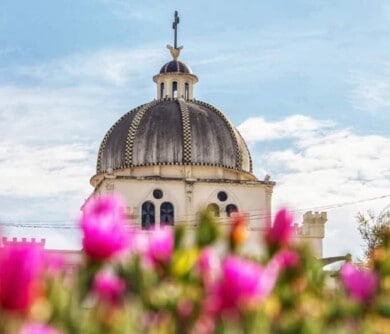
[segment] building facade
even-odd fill
[[[160,72],[153,77],[156,88],[156,99],[139,106],[126,113],[108,130],[101,143],[97,159],[96,173],[89,181],[94,188],[93,195],[118,194],[125,200],[130,222],[136,227],[146,230],[167,225],[182,224],[191,227],[196,226],[197,217],[200,211],[206,208],[212,211],[222,224],[229,225],[231,212],[240,211],[247,215],[253,243],[257,243],[269,220],[267,216],[271,213],[272,192],[275,182],[271,181],[268,175],[261,181],[253,173],[252,159],[244,139],[222,111],[210,104],[196,99],[194,87],[199,80],[189,66],[179,60],[181,48],[176,44],[177,23],[175,18],[175,41],[174,46],[167,45],[173,59],[161,67]],[[308,240],[314,247],[318,256],[322,256],[323,225],[326,221],[326,216],[321,216],[321,225],[318,219],[311,219],[307,216],[296,238]]]

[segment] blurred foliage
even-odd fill
[[[135,244],[135,236],[142,238],[139,247],[132,247],[111,258],[97,261],[85,254],[78,268],[71,273],[66,266],[54,273],[45,272],[40,292],[25,312],[14,312],[2,306],[0,310],[0,333],[17,333],[28,323],[38,323],[53,331],[42,331],[33,333],[93,334],[148,333],[154,334],[173,333],[309,333],[390,333],[390,246],[388,242],[370,241],[370,260],[364,269],[356,268],[350,285],[342,283],[341,275],[331,279],[306,245],[292,242],[268,245],[266,238],[257,241],[265,245],[264,254],[249,258],[243,255],[242,247],[245,243],[242,230],[247,227],[242,216],[232,218],[231,228],[221,229],[217,218],[205,211],[200,215],[196,228],[184,228],[179,226],[172,231],[173,244],[171,256],[154,262],[148,258],[149,232],[142,231],[128,231],[134,237],[129,239]],[[378,278],[370,294],[363,300],[354,299],[350,289],[358,289],[365,285],[363,271]],[[115,279],[98,288],[94,284],[98,272],[107,272]],[[124,292],[114,295],[117,280],[125,282]],[[224,267],[230,259],[236,261],[238,267],[229,272]],[[362,218],[362,229],[368,233],[372,230]],[[260,274],[258,278],[251,276],[251,269]],[[111,293],[114,298],[110,300],[106,299],[107,293]],[[2,269],[0,265],[0,290]],[[381,224],[386,218],[380,218]]]

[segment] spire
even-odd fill
[[[177,47],[177,35],[178,25],[180,22],[180,18],[178,14],[178,11],[175,11],[174,16],[174,20],[172,26],[172,27],[174,31],[174,44],[173,48],[172,46],[168,44],[167,47],[169,49],[172,56],[175,61],[177,60],[180,54],[180,52],[183,47],[184,46]]]

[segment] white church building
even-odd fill
[[[259,235],[265,229],[267,222],[266,216],[271,212],[272,192],[276,182],[270,180],[268,175],[259,180],[254,174],[251,156],[244,139],[222,111],[210,104],[196,99],[195,89],[198,79],[189,66],[179,60],[181,48],[177,46],[177,32],[178,16],[175,12],[174,30],[175,34],[174,46],[168,46],[173,59],[162,66],[159,72],[153,78],[156,88],[156,95],[154,99],[133,109],[125,114],[108,130],[101,143],[97,159],[96,173],[89,181],[94,188],[93,195],[118,194],[125,200],[130,220],[133,224],[144,230],[166,225],[183,224],[195,228],[198,213],[205,208],[212,210],[222,224],[228,225],[231,213],[237,211],[245,213],[248,218],[248,227],[253,240],[259,241]],[[304,239],[312,244],[318,257],[322,257],[322,243],[326,213],[308,213],[304,215],[303,224],[299,227],[297,238]]]

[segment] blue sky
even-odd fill
[[[255,164],[255,172],[260,179],[268,172],[278,184],[274,192],[274,208],[286,204],[297,210],[297,221],[305,208],[317,208],[325,205],[358,201],[390,194],[390,3],[386,1],[323,1],[303,0],[227,2],[223,1],[164,1],[81,0],[76,2],[39,0],[32,2],[3,0],[0,4],[0,149],[0,221],[5,222],[47,222],[70,223],[79,215],[79,207],[92,190],[88,182],[93,173],[99,144],[108,128],[126,111],[155,97],[155,88],[151,78],[170,57],[165,47],[173,38],[171,26],[174,10],[178,10],[181,18],[179,29],[179,44],[185,46],[180,59],[192,67],[200,80],[196,87],[195,97],[213,104],[224,111],[248,141]],[[368,201],[329,210],[324,254],[335,255],[349,251],[358,254],[360,245],[353,218],[359,210],[380,209],[390,202],[390,197]],[[71,247],[78,243],[78,235],[70,230],[31,229],[6,227],[4,234],[11,236],[22,235],[47,236],[50,247],[60,244]]]

